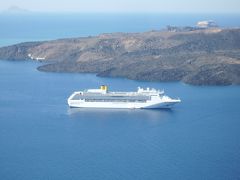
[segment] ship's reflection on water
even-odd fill
[[[138,120],[142,120],[154,123],[164,122],[170,120],[168,119],[173,119],[170,117],[174,116],[174,110],[170,109],[98,109],[78,108],[68,108],[67,113],[69,115],[69,119],[74,120],[80,120],[85,119],[92,120],[105,121],[120,120],[124,121],[129,120],[129,121]]]
[[[162,128],[176,122],[177,118],[174,118],[175,114],[174,110],[168,109],[97,109],[75,108],[68,108],[67,112],[68,116],[68,119],[72,121],[71,123],[76,124],[70,128],[75,129],[77,126],[80,131],[86,131],[98,133],[98,135],[107,141],[107,136],[114,136],[115,140],[120,142],[125,139],[136,137],[138,140],[132,140],[140,142],[139,138],[145,138],[143,134],[157,134],[161,132]]]

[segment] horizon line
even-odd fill
[[[17,12],[13,11],[2,10],[1,9],[0,14],[35,14],[39,13],[56,14],[195,14],[204,15],[202,14],[210,15],[217,14],[215,15],[221,14],[225,14],[240,15],[240,12],[236,11],[232,12],[199,12],[194,12],[190,11],[186,12],[177,12],[167,11],[163,12],[155,11],[47,11],[35,10],[15,11]]]

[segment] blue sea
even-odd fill
[[[105,78],[97,77],[93,74],[46,73],[35,70],[41,63],[30,61],[4,61],[0,62],[0,179],[7,180],[57,179],[88,180],[162,180],[180,179],[189,180],[215,179],[219,180],[240,179],[240,86],[192,86],[179,82],[165,83],[136,81],[119,78]],[[3,46],[24,41],[55,39],[69,37],[92,36],[106,32],[140,32],[160,29],[167,25],[194,25],[196,21],[206,19],[214,20],[223,27],[236,27],[240,25],[239,16],[235,15],[177,15],[161,14],[154,15],[130,14],[126,15],[116,14],[86,15],[88,14],[40,15],[34,14],[30,16],[0,15],[0,45]],[[135,91],[138,86],[164,89],[167,95],[174,97],[180,97],[182,101],[171,110],[131,110],[85,109],[69,108],[66,100],[73,91],[90,88],[96,88],[103,84],[109,85],[111,91]]]
[[[0,16],[0,46],[4,46],[25,41],[31,41],[48,40],[64,38],[88,36],[94,36],[102,33],[123,32],[142,32],[154,30],[160,30],[164,28],[168,25],[177,26],[195,26],[198,21],[205,20],[214,20],[219,26],[224,28],[229,27],[240,27],[240,14],[187,14],[158,14],[154,13],[150,14],[138,14],[134,13],[122,14],[117,13],[111,14],[110,13],[102,14],[75,13],[69,14],[70,13],[60,14],[56,13],[50,14],[33,13],[19,14],[2,14]]]

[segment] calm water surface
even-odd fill
[[[37,72],[36,67],[40,64],[32,62],[14,62],[0,61],[0,177],[5,180],[20,179],[24,180],[37,179],[81,179],[92,180],[99,179],[110,180],[117,179],[121,180],[144,179],[152,180],[165,179],[240,179],[240,110],[240,86],[214,87],[197,87],[179,83],[161,83],[133,81],[124,79],[100,78],[90,74],[62,74]],[[97,87],[102,84],[108,84],[111,90],[134,91],[138,86],[164,89],[169,96],[182,98],[182,103],[171,110],[110,110],[70,109],[67,105],[67,97],[75,90]]]
[[[195,26],[197,21],[206,20],[213,20],[221,27],[240,27],[240,14],[174,14],[170,13],[166,14],[157,13],[147,14],[134,13],[124,14],[112,13],[114,14],[102,13],[97,14],[91,13],[78,13],[68,14],[70,13],[63,14],[57,13],[53,14],[31,13],[17,15],[11,14],[9,15],[0,13],[0,46],[10,45],[16,43],[27,41],[49,40],[63,38],[86,36],[93,36],[101,33],[124,32],[141,32],[153,30],[159,30],[164,28],[168,25],[179,26]]]
[[[32,62],[14,62],[0,61],[0,179],[7,180],[57,179],[110,180],[125,180],[190,179],[212,179],[225,180],[240,179],[240,86],[214,87],[197,87],[179,83],[160,83],[134,81],[123,79],[100,78],[90,74],[60,74],[37,72],[36,67],[40,64]],[[214,20],[222,27],[240,27],[239,15],[190,15],[152,14],[148,15],[140,14],[121,15],[117,14],[76,14],[68,15],[61,14],[50,15],[36,14],[16,16],[11,16],[0,14],[0,46],[26,41],[55,39],[60,38],[85,36],[108,32],[138,32],[161,29],[167,25],[183,26],[188,25],[193,26],[196,21],[210,19]],[[138,86],[164,89],[169,96],[182,98],[182,103],[171,110],[104,110],[70,109],[67,105],[66,99],[73,91],[90,88],[96,88],[103,84],[108,84],[113,91],[134,91]]]

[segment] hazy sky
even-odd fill
[[[168,12],[173,13],[185,13],[189,12],[204,13],[236,13],[240,12],[240,0],[0,0],[0,10],[4,10],[9,8],[11,6],[16,6],[33,11],[54,11],[61,12],[61,11],[68,12],[66,11],[75,12],[154,12],[163,13]]]

